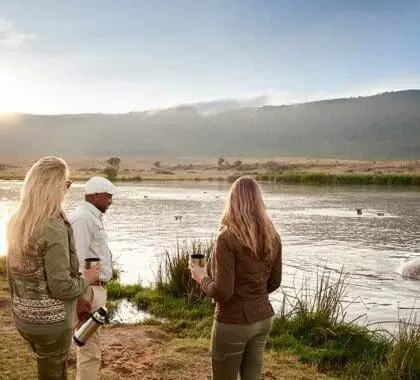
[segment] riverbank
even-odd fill
[[[269,367],[272,356],[279,358],[288,357],[296,363],[310,365],[311,370],[317,369],[310,377],[315,379],[323,373],[328,378],[381,379],[420,379],[420,328],[418,324],[400,322],[399,332],[394,336],[379,330],[372,330],[354,323],[348,323],[345,319],[345,309],[339,300],[344,296],[345,282],[342,278],[335,282],[327,274],[320,277],[319,286],[312,299],[308,299],[306,291],[294,300],[285,295],[285,307],[275,317],[272,330],[268,339],[266,349],[266,360]],[[192,288],[188,288],[188,297],[179,295],[176,284],[170,282],[165,285],[159,284],[153,289],[130,285],[122,286],[117,283],[110,284],[108,288],[110,298],[118,299],[123,297],[132,301],[138,308],[149,311],[153,316],[147,323],[160,326],[165,330],[175,334],[180,339],[209,339],[214,305],[207,299],[198,294],[194,295]],[[287,376],[282,372],[274,372],[278,378],[303,378],[304,373]],[[179,268],[174,270],[177,274],[174,279],[179,277]]]
[[[231,181],[241,175],[251,175],[262,181],[275,181],[284,183],[327,184],[365,184],[420,185],[420,161],[416,160],[408,161],[366,160],[322,159],[282,157],[271,159],[232,157],[189,158],[151,157],[122,157],[118,169],[118,180],[125,181]],[[83,181],[94,175],[102,175],[106,165],[107,157],[65,157],[70,166],[72,179],[78,181]],[[27,170],[37,158],[26,158],[0,157],[0,180],[22,180]]]
[[[153,320],[143,324],[131,325],[107,325],[102,332],[103,340],[103,362],[101,372],[102,380],[125,380],[142,379],[147,380],[176,379],[199,380],[210,379],[210,360],[208,354],[209,341],[208,337],[191,337],[181,336],[177,330],[166,324],[153,325]],[[22,379],[29,380],[36,379],[36,360],[33,354],[13,326],[11,319],[10,297],[4,271],[4,257],[0,257],[0,379]],[[300,363],[295,356],[280,353],[273,350],[267,350],[264,363],[263,379],[300,379],[304,380],[321,379],[328,379],[332,377],[317,372],[314,366]],[[72,347],[69,363],[69,379],[75,379],[75,351]]]
[[[255,174],[236,172],[226,177],[211,177],[203,178],[199,177],[177,176],[165,176],[161,175],[141,177],[141,176],[132,177],[126,176],[112,180],[116,183],[121,182],[142,182],[153,181],[188,182],[205,181],[212,182],[214,181],[231,183],[243,175],[250,175],[260,182],[273,182],[283,184],[300,185],[315,185],[319,186],[328,185],[365,185],[388,186],[420,186],[420,175],[394,174],[376,174],[372,175],[364,174],[357,175],[339,174],[313,173],[275,173]],[[8,180],[23,181],[25,175],[0,175],[0,180]],[[72,176],[73,182],[84,181],[90,178],[90,174],[82,177],[78,176]]]
[[[317,288],[312,294],[305,288],[302,293],[294,292],[292,296],[284,294],[284,306],[276,316],[266,349],[264,367],[264,379],[305,379],[328,378],[393,379],[420,379],[420,325],[413,323],[400,323],[400,332],[394,336],[386,335],[381,331],[374,331],[345,320],[346,310],[341,301],[345,295],[348,278],[342,274],[338,279],[333,279],[330,272],[325,271],[318,277]],[[207,379],[210,368],[208,349],[214,308],[214,304],[200,292],[189,276],[187,257],[188,252],[178,251],[173,254],[166,253],[157,273],[154,288],[137,285],[121,285],[118,281],[118,271],[114,272],[116,278],[107,285],[109,299],[108,306],[111,312],[119,300],[128,299],[140,309],[149,312],[152,317],[139,325],[108,325],[104,330],[104,363],[102,372],[105,379]],[[0,356],[0,373],[8,373],[10,378],[18,378],[18,374],[30,379],[35,369],[34,358],[11,324],[9,295],[4,275],[4,258],[0,258]],[[212,245],[200,245],[195,248],[208,255]],[[74,375],[74,349],[70,358],[70,373]]]

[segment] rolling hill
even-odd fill
[[[260,157],[283,156],[329,157],[376,159],[420,159],[420,90],[408,90],[365,97],[328,100],[292,105],[255,107],[230,105],[218,112],[207,112],[211,104],[186,105],[174,108],[125,114],[32,115],[22,114],[12,117],[0,117],[0,155],[27,156],[51,154],[76,156],[81,155],[156,155],[163,154],[171,156],[222,156],[227,155]]]

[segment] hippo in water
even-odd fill
[[[397,267],[397,273],[401,275],[403,277],[412,279],[416,280],[420,280],[420,257],[415,257],[417,258],[414,258],[404,262]]]

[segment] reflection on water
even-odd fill
[[[0,256],[2,256],[6,255],[7,249],[6,231],[6,227],[9,216],[8,212],[6,208],[7,207],[2,206],[1,199],[0,197]]]
[[[0,256],[6,254],[7,250],[6,233],[5,228],[6,230],[6,218],[0,216]]]
[[[282,237],[284,248],[284,272],[282,289],[289,291],[299,287],[304,275],[312,285],[316,282],[317,270],[327,265],[336,277],[342,268],[351,275],[348,291],[349,318],[366,312],[370,321],[397,320],[398,311],[414,306],[419,293],[419,282],[402,279],[396,272],[396,268],[402,261],[418,256],[420,249],[420,194],[417,189],[372,187],[320,187],[265,184],[262,186],[268,210]],[[174,248],[178,239],[208,239],[217,234],[218,222],[225,203],[228,187],[226,183],[170,183],[120,184],[124,192],[115,199],[104,221],[114,256],[123,267],[122,281],[126,283],[141,282],[146,284],[152,281],[163,250]],[[0,182],[0,208],[9,212],[16,206],[21,182]],[[66,209],[73,210],[84,194],[82,185],[76,183],[69,191]],[[278,305],[282,298],[281,291],[273,295],[274,304]],[[356,208],[362,208],[362,215],[357,215]],[[183,219],[175,219],[179,215]]]
[[[137,323],[142,322],[153,317],[149,313],[142,311],[138,310],[132,303],[125,299],[124,299],[119,302],[115,311],[114,311],[110,322],[115,323]]]

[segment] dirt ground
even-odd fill
[[[208,353],[209,340],[203,339],[179,339],[167,333],[159,327],[153,326],[121,326],[119,327],[106,327],[102,334],[102,354],[101,379],[106,380],[172,380],[204,380],[211,379],[210,359]],[[36,371],[35,356],[11,324],[0,327],[0,379],[23,379],[28,380],[36,378]],[[331,379],[331,377],[316,372],[315,368],[299,363],[296,357],[283,355],[272,351],[266,351],[262,379],[268,380],[281,379],[300,379],[304,380],[321,379]],[[69,360],[69,378],[73,380],[75,376],[76,356],[75,347],[72,347]]]
[[[102,355],[101,380],[203,380],[210,379],[211,367],[208,353],[209,339],[179,339],[174,333],[166,331],[163,327],[143,325],[107,325],[102,331]],[[7,284],[5,278],[0,275],[0,380],[36,380],[36,361],[35,356],[13,326],[11,315],[11,307]],[[331,377],[318,373],[314,367],[300,363],[296,357],[269,350],[265,351],[264,366],[262,379],[268,380],[279,379],[299,379],[303,380],[322,379],[331,379]],[[69,379],[75,379],[76,356],[75,347],[72,345],[69,361]]]
[[[320,172],[334,174],[352,173],[357,174],[385,173],[404,174],[420,174],[420,160],[403,161],[379,160],[356,160],[288,157],[262,158],[224,157],[225,162],[221,165],[218,164],[219,157],[138,157],[121,157],[120,172],[120,177],[131,177],[140,176],[146,178],[172,178],[226,179],[229,175],[240,172],[253,174],[279,170],[287,172]],[[76,177],[87,177],[96,173],[100,174],[106,165],[105,161],[110,157],[64,157],[70,167],[72,175]],[[31,165],[38,157],[0,157],[0,178],[9,175],[23,175]],[[243,164],[239,167],[233,164],[239,161]]]
[[[159,327],[153,326],[122,326],[107,328],[103,332],[103,357],[101,374],[104,378],[115,379],[136,379],[153,380],[174,379],[197,380],[211,379],[210,359],[208,353],[209,340],[205,339],[179,339],[168,333]],[[281,379],[305,379],[328,378],[324,375],[317,373],[314,368],[298,363],[297,358],[267,351],[262,378],[266,380]],[[71,366],[74,367],[74,352],[71,358]]]
[[[183,346],[182,341],[175,339],[158,327],[150,326],[124,326],[122,327],[108,327],[102,332],[103,344],[102,368],[101,372],[103,377],[111,379],[143,379],[147,380],[168,379],[207,379],[210,368],[210,364],[206,354],[207,350],[203,341],[186,341]],[[73,348],[69,363],[71,368],[75,368],[75,351]]]

